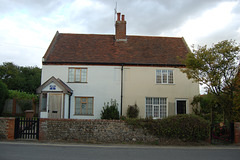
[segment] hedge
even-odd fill
[[[147,129],[150,133],[155,135],[159,137],[172,138],[180,139],[183,141],[189,141],[194,142],[203,141],[208,139],[210,134],[210,123],[202,118],[198,116],[194,115],[184,114],[182,115],[170,116],[166,118],[157,120],[149,119],[126,119],[127,123],[136,127],[141,127]]]

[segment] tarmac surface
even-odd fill
[[[179,160],[233,160],[240,160],[240,146],[234,145],[226,145],[216,146],[212,145],[206,146],[168,146],[146,145],[139,145],[117,144],[91,144],[69,143],[48,142],[30,141],[23,141],[16,140],[12,141],[0,141],[0,160],[54,160],[79,160],[83,159],[104,160],[124,160],[142,160],[146,159]]]

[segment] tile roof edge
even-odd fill
[[[46,59],[47,61],[48,56],[49,56],[53,49],[55,44],[56,44],[58,37],[58,36],[61,34],[57,31],[49,46],[44,56],[43,57],[43,63]]]
[[[98,65],[115,66],[123,66],[121,65],[126,66],[166,66],[181,67],[185,67],[185,64],[158,64],[142,63],[109,63],[105,62],[107,63],[101,62],[43,62],[43,65]]]

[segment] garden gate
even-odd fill
[[[39,139],[39,118],[27,118],[23,117],[25,118],[16,118],[15,121],[15,139],[21,138],[24,139]]]

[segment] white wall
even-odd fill
[[[99,119],[100,115],[104,102],[108,102],[112,99],[116,99],[119,104],[119,112],[120,108],[121,86],[121,67],[115,66],[83,66],[73,65],[69,66],[65,65],[43,65],[42,70],[42,84],[52,77],[59,78],[69,86],[73,90],[73,94],[71,97],[71,118],[78,119]],[[94,97],[94,116],[86,116],[74,115],[75,107],[75,96],[84,97]],[[70,67],[83,68],[87,68],[87,83],[68,83],[68,68]],[[65,104],[65,111],[68,106],[68,104]],[[66,117],[67,112],[64,113]]]

